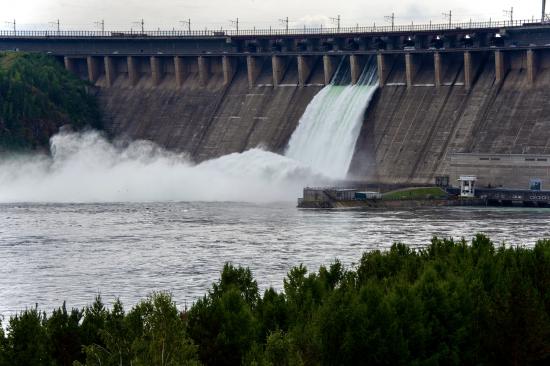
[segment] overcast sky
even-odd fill
[[[432,21],[444,22],[442,13],[452,10],[454,19],[458,21],[500,19],[510,17],[504,14],[503,9],[514,7],[514,19],[529,19],[533,16],[540,18],[542,0],[412,0],[148,0],[0,0],[1,28],[10,28],[8,22],[15,18],[18,25],[33,24],[35,28],[53,27],[49,22],[60,19],[61,28],[68,28],[94,29],[94,22],[104,19],[107,29],[138,28],[133,22],[143,18],[148,29],[169,29],[182,27],[181,20],[190,18],[194,29],[207,27],[211,29],[230,28],[230,19],[240,18],[241,28],[281,26],[277,19],[289,16],[292,26],[330,24],[329,18],[341,15],[343,26],[382,24],[385,16],[395,12],[397,23],[406,24]]]

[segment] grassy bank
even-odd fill
[[[49,138],[58,131],[61,126],[69,125],[77,130],[87,126],[97,129],[101,128],[100,113],[95,99],[86,92],[87,83],[77,78],[68,72],[57,62],[53,58],[44,55],[8,52],[0,53],[0,150],[15,150],[44,149],[48,147]]]
[[[496,247],[488,238],[479,235],[469,243],[434,239],[426,249],[415,251],[402,244],[395,244],[390,251],[365,253],[354,269],[345,269],[338,261],[311,274],[302,266],[292,269],[285,280],[283,293],[270,289],[261,294],[249,269],[226,265],[218,282],[188,310],[178,310],[168,294],[156,294],[126,312],[119,301],[108,310],[99,299],[87,309],[68,311],[63,307],[48,316],[35,309],[28,310],[9,320],[7,335],[0,336],[0,365],[70,365],[75,361],[75,365],[181,365],[202,363],[212,365],[334,365],[338,364],[401,365],[545,365],[550,363],[550,241],[541,241],[532,249]]]
[[[447,193],[439,187],[421,187],[419,188],[410,188],[397,190],[388,192],[383,194],[382,198],[386,200],[414,200],[437,199],[443,199],[447,197]]]

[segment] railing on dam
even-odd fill
[[[0,37],[42,38],[46,37],[80,38],[101,37],[118,37],[122,38],[143,37],[157,37],[161,38],[180,37],[193,37],[258,36],[298,36],[321,35],[352,34],[363,34],[367,33],[384,34],[414,32],[426,32],[504,28],[519,27],[542,24],[541,20],[531,19],[530,20],[496,21],[475,22],[447,23],[411,24],[407,25],[363,26],[332,28],[317,27],[286,29],[271,28],[267,29],[211,30],[153,30],[137,31],[133,30],[113,31],[63,30],[0,30]]]

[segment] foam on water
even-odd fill
[[[355,85],[338,85],[345,71],[341,64],[332,83],[320,91],[308,106],[291,138],[285,155],[306,165],[332,178],[341,179],[346,178],[354,152],[357,139],[361,130],[365,112],[378,86],[377,71],[375,60],[370,58],[360,78],[359,82]]]

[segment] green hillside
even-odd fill
[[[45,55],[7,52],[0,54],[0,150],[22,150],[47,148],[50,137],[58,131],[61,126],[70,125],[76,130],[89,126],[95,128],[101,128],[100,115],[98,107],[94,97],[88,94],[86,90],[87,83],[79,79],[65,70],[54,58]]]

